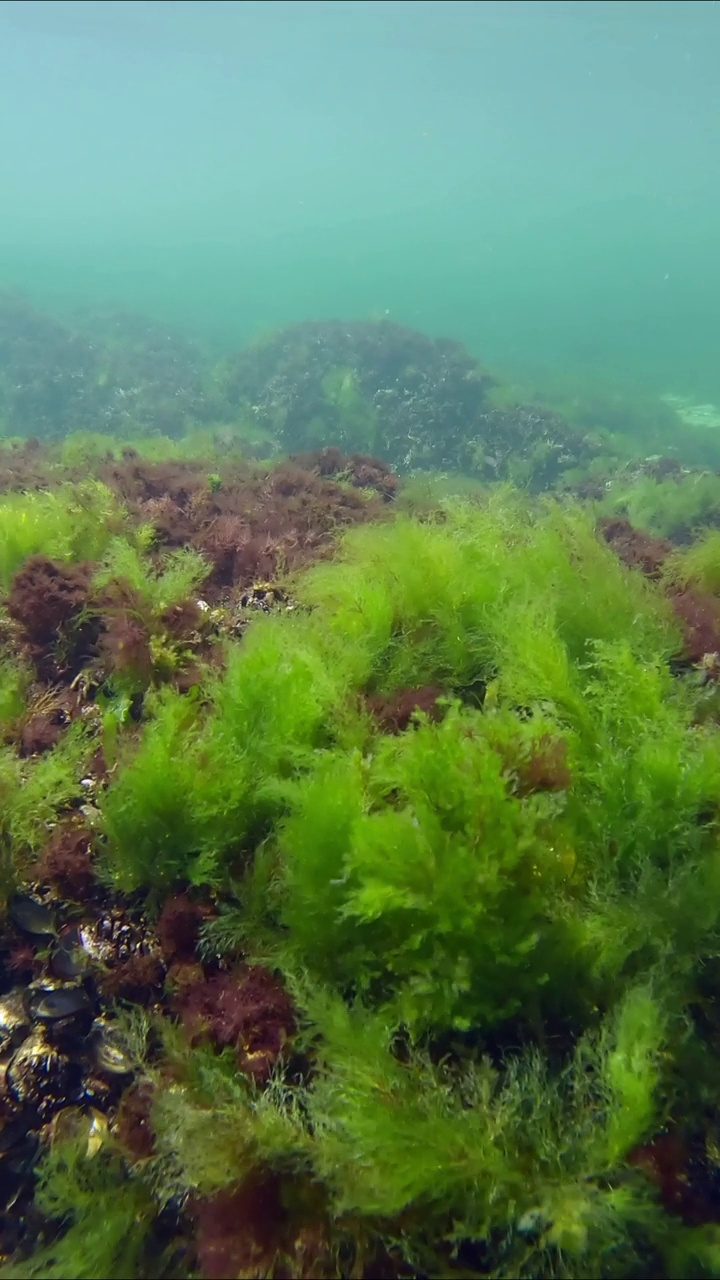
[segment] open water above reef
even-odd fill
[[[688,396],[698,404],[719,399],[720,259],[717,249],[720,11],[714,3],[534,0],[425,3],[315,0],[263,3],[48,0],[8,0],[0,6],[0,99],[3,200],[0,212],[0,285],[17,284],[49,306],[120,304],[203,333],[226,349],[269,327],[312,318],[380,316],[464,341],[485,363],[534,388],[550,385],[568,399],[592,382]]]

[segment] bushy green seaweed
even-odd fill
[[[354,529],[344,539],[342,573],[337,565],[322,564],[311,569],[297,588],[300,601],[322,611],[323,623],[347,645],[351,640],[356,670],[348,673],[355,683],[390,689],[436,681],[461,689],[503,667],[527,671],[530,685],[544,643],[563,645],[569,662],[581,660],[587,645],[596,640],[631,639],[637,651],[666,652],[678,644],[669,609],[637,574],[630,574],[596,538],[590,517],[572,506],[564,510],[553,505],[535,511],[509,490],[498,490],[482,505],[448,501],[438,520],[421,522],[402,517],[385,528]]]
[[[289,780],[313,766],[318,748],[331,745],[338,734],[349,732],[354,719],[342,715],[343,687],[336,673],[326,668],[322,652],[309,643],[301,623],[290,620],[286,627],[271,617],[255,626],[241,647],[231,646],[224,675],[207,685],[206,695],[212,709],[198,716],[200,693],[194,701],[170,691],[159,701],[137,749],[101,802],[109,872],[117,886],[127,890],[145,885],[168,887],[176,880],[219,883],[230,864],[251,849],[283,809]]]
[[[255,454],[261,446],[269,457],[276,451],[272,437],[251,421],[236,420],[189,429],[181,436],[175,437],[159,434],[130,436],[126,434],[120,437],[98,432],[73,432],[64,437],[58,450],[59,460],[65,466],[93,466],[110,459],[118,461],[130,453],[152,462],[175,461],[202,461],[208,464],[246,456],[248,450]]]
[[[717,733],[690,729],[690,707],[682,697],[672,700],[668,674],[636,663],[624,651],[598,651],[595,678],[573,693],[582,712],[578,724],[537,709],[531,721],[518,723],[512,711],[451,712],[440,726],[423,724],[412,735],[380,741],[371,756],[333,753],[298,785],[277,843],[276,909],[295,957],[318,976],[390,1001],[398,1020],[414,1028],[488,1027],[517,1012],[533,1017],[537,1008],[576,1016],[598,999],[609,1000],[643,964],[670,954],[683,971],[709,942],[720,921],[716,883],[719,867],[716,830],[704,817],[720,805]],[[517,794],[514,776],[562,735],[571,779],[561,790],[531,795]],[[265,878],[264,853],[255,864],[255,874]]]
[[[21,760],[11,747],[0,747],[0,896],[5,897],[8,891],[27,870],[33,858],[38,855],[48,838],[49,824],[54,821],[59,811],[83,794],[81,782],[91,749],[91,742],[86,726],[81,722],[69,729],[56,747],[40,757]]]
[[[26,704],[27,694],[32,678],[31,672],[22,664],[7,657],[0,658],[0,731],[7,731],[19,718]]]
[[[194,660],[193,644],[185,637],[173,635],[172,610],[188,604],[197,614],[197,636],[203,626],[203,619],[194,604],[198,588],[209,572],[209,566],[204,558],[191,548],[178,548],[151,560],[148,553],[153,544],[154,532],[150,525],[139,526],[132,542],[126,538],[113,538],[92,578],[99,612],[118,629],[111,645],[112,669],[108,683],[117,698],[129,698],[144,691],[151,684],[156,686],[171,682],[186,663]]]
[[[160,1259],[156,1270],[148,1271],[148,1243],[157,1210],[149,1188],[141,1179],[128,1174],[119,1152],[108,1149],[89,1154],[87,1136],[83,1134],[53,1144],[45,1153],[38,1169],[37,1206],[57,1227],[57,1238],[51,1243],[40,1246],[28,1261],[11,1264],[0,1269],[3,1280],[65,1280],[68,1276],[81,1280],[122,1280],[139,1275],[167,1275]]]
[[[720,596],[720,531],[716,529],[706,530],[691,546],[674,552],[663,565],[663,578],[669,585],[684,587],[691,585]]]
[[[479,713],[451,712],[440,726],[424,725],[411,734],[379,743],[370,760],[357,753],[329,757],[300,788],[279,840],[285,887],[279,914],[300,959],[319,977],[333,977],[342,985],[394,994],[397,1020],[415,1029],[482,1026],[506,1018],[531,1002],[552,975],[557,982],[562,950],[562,923],[552,921],[562,873],[547,838],[560,805],[552,796],[513,797],[503,761],[484,732]]]
[[[602,504],[607,512],[625,514],[635,526],[657,535],[674,539],[683,537],[709,524],[716,523],[720,512],[720,476],[712,472],[699,472],[659,479],[643,476],[624,483],[621,478],[613,484]]]
[[[327,404],[337,413],[338,419],[335,429],[335,438],[342,439],[346,452],[376,453],[381,442],[380,426],[377,413],[368,397],[362,391],[356,374],[352,368],[337,367],[329,371],[321,380],[322,395]],[[316,446],[321,447],[327,443],[327,423],[320,420]]]
[[[12,493],[4,495],[0,501],[0,588],[7,590],[14,574],[26,558],[37,553],[62,561],[95,560],[102,555],[112,536],[122,530],[124,515],[111,491],[101,482],[91,479],[78,484],[63,485],[52,492]]]
[[[659,1081],[669,1028],[651,989],[643,983],[630,990],[602,1031],[582,1039],[565,1071],[552,1077],[537,1051],[531,1051],[499,1072],[485,1059],[458,1066],[434,1064],[420,1046],[408,1046],[401,1057],[394,1050],[395,1023],[356,1004],[352,1007],[301,978],[295,994],[309,1021],[317,1056],[312,1081],[299,1091],[276,1081],[261,1096],[237,1079],[229,1060],[199,1050],[190,1058],[170,1043],[180,1074],[175,1090],[158,1092],[154,1116],[161,1137],[154,1175],[166,1196],[189,1184],[208,1194],[223,1185],[239,1183],[262,1167],[284,1174],[309,1174],[322,1186],[337,1233],[347,1222],[392,1242],[407,1264],[430,1276],[479,1274],[458,1264],[457,1250],[462,1241],[484,1251],[483,1274],[506,1276],[558,1274],[625,1276],[634,1273],[638,1246],[657,1251],[664,1245],[664,1219],[640,1173],[622,1169],[628,1153],[664,1117]]]
[[[169,690],[153,697],[140,737],[117,740],[117,774],[100,801],[106,873],[117,887],[165,892],[184,880],[224,889],[231,906],[204,932],[207,954],[235,950],[276,967],[296,1000],[301,1071],[279,1064],[268,1088],[239,1076],[233,1052],[189,1047],[180,1028],[162,1027],[163,1054],[153,1112],[158,1147],[146,1170],[159,1203],[190,1190],[206,1196],[266,1175],[313,1185],[336,1274],[353,1274],[340,1239],[377,1240],[414,1273],[441,1275],[637,1277],[716,1275],[719,1245],[712,1226],[687,1227],[669,1217],[632,1151],[677,1115],[693,1123],[720,1105],[712,1047],[693,1027],[693,1009],[708,998],[705,968],[720,935],[720,731],[710,718],[699,722],[699,687],[670,673],[681,640],[663,589],[620,565],[575,505],[530,505],[503,490],[471,502],[446,502],[435,516],[410,517],[346,534],[335,562],[315,568],[292,584],[299,610],[259,621],[227,649],[225,669],[189,698]],[[445,690],[437,720],[420,714],[404,733],[390,736],[372,717],[364,696],[429,685]],[[701,553],[686,579],[711,585]]]
[[[142,553],[144,544],[151,544],[153,531],[146,525],[136,537],[136,546],[126,539],[116,538],[112,539],[100,565],[94,574],[93,583],[96,588],[107,587],[111,582],[121,581],[129,585],[143,604],[151,611],[158,614],[185,600],[195,592],[209,572],[209,564],[199,553],[189,548],[181,548],[168,552],[160,565],[152,565]]]
[[[122,750],[115,744],[123,766],[117,779],[101,801],[102,827],[107,843],[104,860],[107,874],[116,888],[126,892],[143,885],[165,887],[177,879],[192,878],[193,863],[199,853],[202,838],[197,819],[199,796],[209,781],[199,768],[197,745],[200,731],[197,724],[198,708],[194,698],[167,690],[158,698],[139,745],[135,750],[126,742]]]

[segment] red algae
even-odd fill
[[[378,726],[384,732],[391,734],[398,734],[408,729],[418,713],[425,714],[433,721],[438,722],[443,718],[444,710],[438,704],[438,700],[444,696],[444,692],[439,686],[429,685],[423,687],[398,689],[387,695],[369,695],[366,700],[369,709]]]
[[[57,892],[74,901],[83,901],[92,891],[95,885],[95,875],[92,856],[92,834],[82,822],[71,818],[54,831],[41,857],[37,870],[38,878],[52,885]]]
[[[656,538],[636,528],[625,517],[600,520],[599,531],[604,539],[622,562],[631,568],[637,568],[646,576],[653,579],[659,578],[663,564],[673,549],[672,543],[666,539]]]
[[[182,1020],[193,1044],[207,1036],[218,1048],[231,1046],[235,1049],[239,1068],[260,1084],[267,1080],[295,1030],[295,1015],[291,999],[278,979],[263,966],[250,966],[214,975],[186,988],[179,998]]]
[[[8,614],[19,625],[21,642],[42,680],[62,680],[78,672],[92,654],[98,631],[98,622],[87,617],[92,571],[89,565],[63,565],[41,555],[30,556],[13,577],[7,602]]]
[[[706,592],[690,588],[671,593],[670,597],[673,609],[681,625],[683,636],[683,656],[690,663],[700,663],[706,655],[720,653],[720,600]]]
[[[545,733],[533,745],[528,759],[517,764],[514,769],[518,779],[516,791],[522,797],[542,791],[559,791],[568,789],[572,781],[572,775],[568,763],[568,749],[566,741],[561,738],[554,738]]]

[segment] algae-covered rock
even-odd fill
[[[228,367],[225,392],[236,412],[249,412],[263,429],[273,431],[285,451],[292,453],[332,444],[349,451],[359,450],[373,453],[402,470],[423,469],[472,471],[490,479],[506,477],[545,488],[565,469],[582,464],[591,454],[590,444],[558,415],[536,407],[498,408],[487,397],[496,380],[456,341],[432,338],[391,321],[308,322],[292,326],[242,351]]]
[[[223,418],[223,405],[219,402],[212,377],[212,362],[192,340],[146,318],[112,312],[92,316],[74,325],[44,313],[21,296],[0,293],[0,420],[5,434],[52,439],[80,430],[128,435],[161,432],[170,436],[180,435],[189,424],[205,423]]]

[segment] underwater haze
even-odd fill
[[[0,287],[17,286],[52,309],[111,304],[143,311],[232,348],[267,329],[310,318],[384,316],[426,331],[462,339],[487,365],[518,379],[587,379],[709,400],[720,396],[720,258],[718,235],[720,196],[720,8],[716,3],[408,0],[248,0],[244,3],[184,0],[6,0],[0,6],[0,105],[1,114]]]
[[[0,1280],[720,1280],[720,10],[715,3],[472,2],[0,0]]]

